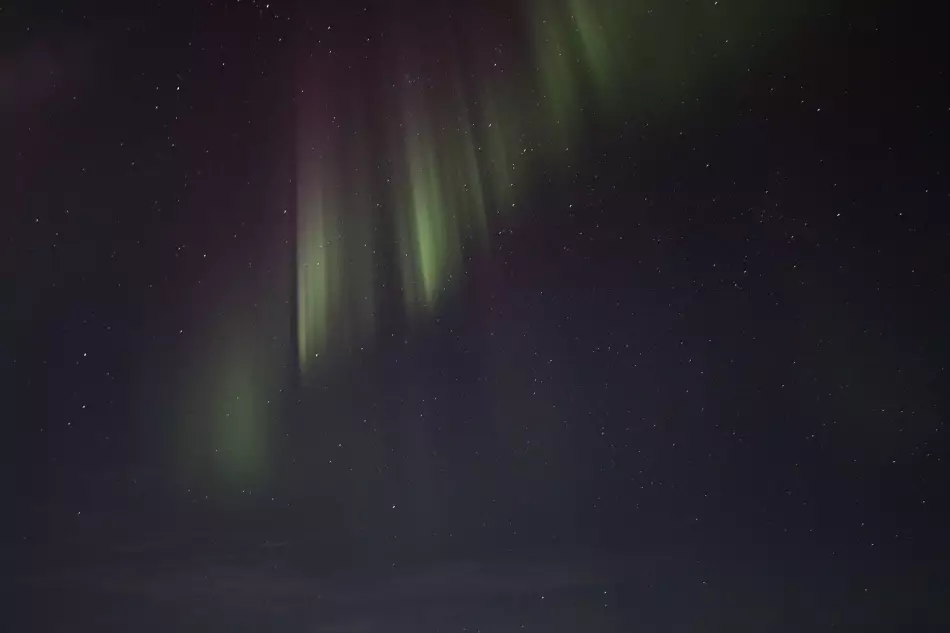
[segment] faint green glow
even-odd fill
[[[176,463],[182,482],[190,487],[212,485],[222,491],[233,492],[243,489],[259,489],[268,483],[271,473],[272,398],[280,378],[277,359],[259,340],[248,333],[251,329],[246,319],[236,315],[226,316],[204,343],[200,363],[186,368],[180,377],[181,385],[177,414],[179,447],[175,454]]]
[[[574,42],[575,34],[571,17],[554,3],[537,0],[534,4],[530,19],[531,33],[538,73],[540,97],[548,134],[555,135],[560,139],[566,139],[580,116],[579,85],[579,74],[582,67]]]
[[[587,70],[593,78],[602,96],[609,98],[616,96],[610,87],[621,85],[616,66],[629,61],[634,52],[624,47],[623,32],[618,32],[618,28],[630,30],[630,9],[636,6],[637,2],[628,2],[623,5],[613,5],[612,11],[601,2],[586,0],[568,0],[569,12],[575,24]]]
[[[482,132],[484,139],[485,169],[488,179],[491,184],[492,199],[497,211],[509,208],[514,200],[514,190],[516,182],[516,161],[520,154],[515,147],[519,139],[508,113],[497,101],[492,92],[486,92],[481,101],[484,111],[484,118]]]
[[[210,419],[211,423],[210,446],[217,474],[233,485],[250,485],[260,484],[267,474],[269,449],[267,410],[261,383],[267,379],[258,374],[264,369],[240,349],[240,345],[229,346],[222,356]]]
[[[485,244],[487,240],[488,227],[485,203],[484,181],[479,167],[474,137],[474,130],[469,109],[461,98],[460,88],[455,90],[458,96],[456,109],[459,113],[459,126],[453,137],[456,143],[458,159],[455,175],[454,190],[458,200],[458,205],[464,212],[466,230],[473,235],[477,243]]]

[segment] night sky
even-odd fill
[[[15,590],[1,628],[12,631],[602,632],[667,631],[950,631],[950,426],[948,108],[938,20],[902,5],[844,0],[424,0],[147,2],[13,2],[0,7],[0,128],[4,297],[4,420],[9,496],[7,575]]]

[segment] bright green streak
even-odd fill
[[[319,185],[314,185],[301,196],[301,203],[298,214],[297,288],[298,300],[297,331],[299,348],[298,359],[301,371],[326,347],[329,336],[329,313],[335,299],[331,294],[330,276],[336,257],[334,242],[327,239],[329,234],[327,214],[324,208],[323,192]]]
[[[439,179],[435,162],[425,149],[416,148],[409,157],[411,188],[410,208],[414,225],[415,250],[419,271],[422,276],[423,294],[426,301],[431,302],[435,297],[440,281],[441,273],[446,255],[446,238],[443,224],[446,218],[441,208],[444,204],[442,198]]]
[[[443,187],[443,182],[448,180],[442,166],[445,162],[436,154],[436,146],[430,126],[423,123],[407,138],[406,159],[408,167],[409,190],[403,213],[409,239],[404,245],[408,255],[404,263],[403,279],[410,301],[423,305],[432,305],[445,284],[458,250],[456,218],[455,211]]]
[[[487,243],[488,221],[486,206],[486,179],[483,175],[475,142],[476,133],[467,107],[461,97],[460,81],[455,79],[455,96],[449,109],[424,95],[413,99],[407,97],[403,112],[405,180],[408,184],[397,197],[396,210],[398,214],[401,276],[407,308],[411,313],[421,308],[433,309],[455,275],[459,272],[463,253],[470,243]]]
[[[376,303],[372,189],[368,174],[369,155],[361,143],[352,142],[346,146],[327,148],[333,155],[329,158],[313,157],[304,177],[298,178],[297,243],[296,267],[298,364],[301,372],[319,362],[327,352],[346,350],[364,337],[373,327]],[[337,169],[337,160],[352,166],[342,173]],[[304,156],[310,161],[312,152],[308,149]]]

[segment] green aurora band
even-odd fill
[[[299,369],[304,372],[329,351],[344,351],[365,342],[373,331],[378,295],[378,271],[395,269],[407,315],[431,313],[457,276],[470,249],[488,245],[488,237],[501,227],[532,179],[542,171],[549,176],[573,145],[583,141],[585,126],[591,121],[620,124],[641,111],[663,116],[663,103],[697,97],[702,89],[724,75],[734,77],[750,52],[764,53],[761,27],[787,26],[809,15],[809,3],[704,2],[663,4],[655,8],[641,0],[526,0],[518,17],[528,46],[523,59],[511,59],[501,71],[481,57],[468,69],[450,54],[436,62],[405,53],[395,75],[439,77],[439,82],[421,79],[403,87],[398,116],[386,118],[388,144],[373,151],[384,155],[394,183],[352,182],[355,171],[372,167],[367,143],[349,138],[333,138],[327,151],[336,152],[336,162],[300,160],[298,173],[297,308]],[[397,242],[392,252],[370,247],[378,226],[389,226]],[[709,50],[684,49],[679,31],[698,28]],[[320,113],[300,112],[303,145],[313,138],[312,119]],[[377,195],[376,204],[369,205],[366,195]],[[346,188],[363,192],[359,201]],[[362,125],[372,127],[364,115]]]
[[[414,32],[389,39],[376,83],[392,87],[395,78],[413,78],[396,89],[400,97],[366,105],[366,95],[379,90],[371,77],[358,86],[300,73],[309,98],[298,100],[297,143],[296,279],[262,291],[272,324],[286,322],[285,301],[295,287],[294,313],[298,376],[317,381],[330,364],[373,342],[380,308],[398,298],[407,319],[424,319],[445,301],[472,254],[492,251],[491,237],[508,226],[535,180],[567,177],[573,148],[583,144],[591,126],[619,130],[632,119],[664,123],[673,103],[700,102],[709,92],[740,83],[752,67],[760,68],[769,59],[769,43],[776,47],[806,19],[831,7],[808,0],[697,0],[655,3],[638,0],[524,0],[511,21],[503,16],[497,26],[511,50],[487,39],[491,29],[461,27],[465,33],[450,35]],[[182,429],[175,454],[184,482],[207,480],[232,489],[262,485],[271,474],[277,418],[270,403],[279,394],[285,358],[282,346],[254,333],[280,326],[259,327],[242,317],[227,315],[208,328],[227,331],[199,350],[177,399]],[[415,41],[427,50],[410,49]]]

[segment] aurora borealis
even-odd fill
[[[379,301],[380,270],[398,270],[399,295],[408,314],[434,313],[440,299],[462,270],[462,261],[480,247],[490,246],[491,235],[504,229],[540,174],[549,179],[568,175],[552,173],[575,144],[582,144],[590,124],[619,128],[631,114],[675,98],[702,99],[704,86],[718,73],[729,73],[737,60],[725,50],[721,60],[700,57],[701,50],[686,50],[676,34],[682,23],[656,14],[650,2],[608,0],[532,0],[515,4],[510,14],[466,24],[446,7],[437,14],[447,33],[432,32],[431,27],[396,23],[395,33],[381,44],[365,75],[348,84],[303,62],[298,73],[302,96],[298,100],[297,333],[300,370],[305,372],[322,353],[371,341]],[[742,31],[742,10],[705,2],[692,17],[703,24],[702,36],[713,48],[724,41],[755,39],[757,33]],[[503,55],[504,43],[486,58],[465,53],[468,45],[513,31],[523,45]],[[777,4],[764,25],[789,30],[808,13],[803,4],[796,12]],[[380,231],[394,237],[394,248],[379,248]],[[677,86],[668,85],[663,74],[688,78]],[[390,175],[382,182],[374,177],[384,165]],[[365,102],[385,103],[384,108],[368,109]]]
[[[1,9],[0,116],[7,177],[0,230],[8,270],[5,420],[11,454],[13,607],[4,631],[418,633],[629,633],[633,631],[948,631],[948,548],[946,330],[949,321],[945,149],[948,142],[941,23],[905,6],[847,0],[313,0],[108,1],[15,3]]]

